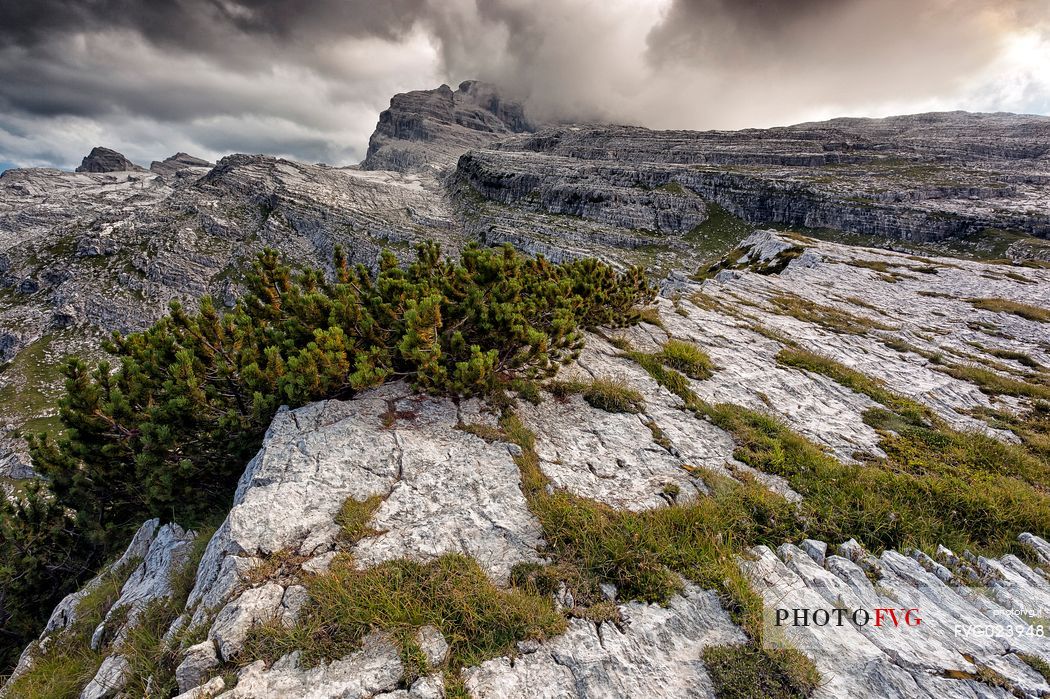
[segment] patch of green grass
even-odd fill
[[[845,300],[851,304],[869,310],[877,312],[880,310],[871,304],[860,298],[855,296],[848,296]]]
[[[880,335],[878,338],[880,342],[890,348],[902,353],[913,353],[923,357],[935,363],[940,363],[939,354],[926,350],[911,343],[897,335]]]
[[[533,512],[542,524],[549,554],[560,564],[578,573],[585,580],[614,583],[621,598],[665,602],[682,587],[677,573],[708,587],[724,588],[724,576],[736,577],[732,542],[757,541],[756,534],[763,532],[762,540],[781,541],[790,532],[794,520],[792,504],[756,483],[740,483],[712,474],[705,475],[705,483],[716,492],[714,497],[700,498],[682,505],[639,512],[621,510],[559,490],[548,492],[549,482],[539,466],[534,436],[514,415],[504,419],[504,428],[510,441],[519,445],[524,453],[516,459],[522,474],[522,487]],[[741,512],[753,513],[752,517],[741,517]]]
[[[582,393],[585,400],[593,407],[613,413],[640,413],[645,402],[643,396],[637,391],[629,387],[624,379],[604,378],[597,378],[585,387]]]
[[[370,520],[385,498],[379,495],[374,495],[363,501],[358,501],[352,498],[346,499],[335,519],[336,524],[340,527],[342,536],[349,544],[353,544],[366,537],[380,533],[369,527]]]
[[[955,378],[976,384],[983,392],[993,395],[1004,395],[1044,400],[1050,400],[1050,386],[1042,384],[1036,384],[1016,378],[1008,377],[986,368],[971,364],[943,364],[937,369]]]
[[[798,696],[807,696],[817,675],[812,663],[802,654],[758,649],[762,636],[762,600],[752,589],[736,562],[737,553],[745,546],[761,543],[775,544],[789,538],[798,526],[793,505],[754,481],[738,482],[710,473],[703,479],[713,495],[659,509],[637,512],[621,510],[559,490],[551,490],[535,450],[535,437],[514,415],[507,415],[502,423],[509,440],[521,446],[522,454],[515,459],[521,472],[522,488],[531,509],[541,523],[552,564],[520,566],[515,571],[515,580],[540,594],[549,594],[565,583],[573,592],[577,605],[588,607],[571,613],[588,618],[605,613],[598,588],[601,583],[615,584],[619,600],[640,600],[663,603],[681,589],[681,575],[703,587],[716,589],[733,618],[753,640],[766,665],[779,675],[807,679],[794,686]]]
[[[677,370],[694,379],[701,380],[711,378],[716,368],[715,364],[705,352],[694,343],[671,338],[667,341],[657,356],[667,366]]]
[[[979,432],[961,432],[951,429],[929,408],[889,390],[884,383],[843,365],[833,359],[800,349],[783,349],[777,356],[778,363],[824,375],[855,392],[864,394],[889,409],[870,411],[865,414],[865,421],[883,432],[880,446],[887,454],[895,471],[919,475],[934,474],[965,479],[995,478],[1000,476],[1018,479],[1041,490],[1050,482],[1050,463],[1022,448],[1005,443]]]
[[[696,248],[705,253],[705,258],[713,260],[718,259],[727,253],[738,243],[754,231],[754,227],[742,219],[734,215],[723,207],[713,202],[706,202],[708,218],[682,237],[687,242],[695,244]]]
[[[705,666],[713,682],[715,694],[720,699],[789,699],[809,696],[819,686],[820,678],[810,660],[796,650],[769,651],[752,643],[743,645],[707,646],[702,655]]]
[[[681,184],[676,181],[671,181],[655,188],[656,190],[665,192],[676,195],[684,196],[690,194]]]
[[[469,423],[458,426],[457,428],[474,435],[488,442],[504,441],[504,436],[502,430],[498,427],[481,423]]]
[[[519,378],[511,381],[511,389],[517,393],[518,397],[534,405],[538,405],[542,400],[542,395],[539,384],[533,380]]]
[[[528,639],[545,639],[564,631],[565,619],[555,611],[551,599],[516,589],[504,590],[497,588],[473,558],[449,553],[428,563],[405,560],[388,561],[365,570],[357,570],[349,560],[336,561],[328,572],[310,578],[305,582],[310,598],[295,627],[287,628],[278,621],[258,626],[250,632],[243,658],[274,660],[292,651],[300,651],[307,666],[341,657],[358,648],[361,640],[372,630],[389,631],[395,639],[409,638],[420,628],[429,624],[439,629],[450,646],[449,669],[474,665],[496,656],[514,653],[517,642]]]
[[[134,559],[119,568],[104,574],[78,604],[75,621],[66,629],[51,635],[45,650],[34,648],[32,663],[28,671],[6,686],[6,696],[22,699],[76,699],[85,685],[94,677],[109,648],[104,646],[97,650],[91,650],[90,642],[93,632],[104,619],[120,595],[120,591],[130,574],[139,563],[139,559]]]
[[[660,328],[664,328],[663,322],[659,314],[658,308],[654,307],[646,307],[638,311],[638,316],[640,321]]]
[[[931,548],[941,543],[957,550],[977,550],[996,553],[1012,550],[1021,531],[1050,533],[1050,501],[1045,490],[1050,478],[1047,462],[1016,445],[1006,444],[980,433],[962,433],[949,429],[922,407],[890,393],[884,387],[819,358],[809,366],[827,371],[830,377],[873,393],[909,417],[887,410],[871,410],[864,418],[881,433],[886,458],[845,465],[773,417],[732,404],[710,405],[696,398],[681,375],[665,368],[650,354],[627,353],[659,382],[675,391],[690,409],[730,433],[738,444],[734,457],[761,471],[782,477],[803,497],[795,537],[839,541],[855,538],[874,552],[889,548]],[[933,420],[932,426],[922,426],[922,420]]]
[[[669,368],[665,366],[662,357],[658,354],[652,354],[636,351],[629,351],[624,355],[639,364],[659,384],[681,398],[688,405],[695,397],[688,380],[684,375],[674,369]]]
[[[1011,430],[1020,439],[1028,451],[1038,456],[1046,462],[1050,462],[1050,402],[1040,401],[1035,401],[1028,411],[1022,414],[990,409],[981,409],[973,411],[976,416],[985,418],[992,427]]]
[[[702,290],[698,290],[689,297],[689,301],[695,306],[704,310],[715,311],[720,311],[723,307],[715,297],[704,293]]]
[[[1046,507],[1045,499],[1050,481],[1050,462],[1025,448],[998,440],[980,432],[963,432],[952,430],[942,424],[935,428],[913,425],[902,425],[898,415],[874,408],[865,414],[865,421],[883,434],[880,445],[896,471],[920,476],[945,477],[972,483],[984,483],[990,488],[1001,492],[1004,498],[1009,494],[1019,503],[1031,501],[1028,510],[1033,516],[1033,522],[1039,522],[1047,516],[1040,509]]]
[[[976,308],[989,311],[1006,313],[1010,313],[1034,322],[1050,323],[1050,310],[1040,307],[1011,300],[995,298],[972,298],[967,301]]]
[[[170,600],[158,599],[150,603],[140,614],[136,623],[128,632],[122,653],[129,660],[130,670],[126,690],[127,695],[149,699],[159,699],[173,696],[178,693],[174,672],[178,662],[178,648],[165,642],[163,637],[179,612]]]
[[[1017,656],[1030,667],[1037,672],[1050,684],[1050,664],[1036,656],[1022,653],[1018,653]]]
[[[822,305],[791,294],[778,294],[768,299],[779,311],[803,321],[819,325],[833,332],[847,334],[864,334],[871,330],[895,330],[896,328],[868,318],[854,315],[834,307]]]
[[[854,258],[847,261],[844,263],[850,266],[872,270],[883,273],[887,273],[891,272],[892,266],[887,262],[880,260],[876,260],[858,259]]]
[[[884,430],[881,446],[890,458],[855,464],[843,464],[772,417],[731,404],[699,405],[696,410],[733,435],[738,447],[734,457],[759,470],[786,478],[789,485],[804,497],[799,511],[804,536],[828,541],[843,541],[854,537],[870,550],[919,548],[929,550],[941,543],[955,550],[972,550],[997,554],[1014,549],[1017,536],[1024,531],[1050,533],[1050,498],[1032,483],[1003,471],[1011,467],[996,463],[994,455],[981,450],[996,445],[995,441],[954,443],[951,433],[908,426],[901,418],[895,426],[907,433],[897,437]],[[893,417],[886,412],[871,417]]]
[[[1023,352],[996,348],[991,348],[981,347],[981,349],[992,356],[1003,359],[1014,361],[1024,366],[1041,371],[1045,371],[1045,367],[1029,355]]]
[[[63,384],[60,360],[52,355],[55,335],[45,335],[21,350],[3,369],[5,384],[0,387],[0,413],[7,419],[23,426],[23,431],[34,433],[56,429],[60,426],[56,415],[47,416],[53,410],[61,393]]]
[[[644,406],[644,397],[637,391],[629,387],[624,379],[603,377],[589,382],[577,381],[549,381],[544,387],[557,398],[563,399],[571,394],[582,394],[583,398],[593,407],[612,413],[640,413]]]
[[[99,667],[103,658],[100,652],[91,650],[86,642],[74,642],[67,638],[62,637],[53,642],[46,652],[35,655],[32,668],[25,674],[19,677],[7,687],[8,696],[24,699],[76,699],[85,685],[93,678]]]

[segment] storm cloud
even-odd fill
[[[1043,0],[660,0],[651,1],[535,0],[176,0],[162,2],[120,0],[0,0],[0,162],[71,167],[94,145],[111,145],[142,164],[181,150],[213,158],[232,152],[260,152],[341,164],[359,161],[379,112],[395,92],[478,78],[494,82],[527,101],[529,111],[543,119],[617,121],[662,128],[741,128],[847,115],[871,115],[940,109],[1050,112],[1050,6]]]

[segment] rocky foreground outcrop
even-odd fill
[[[975,418],[974,408],[1022,409],[1023,399],[983,392],[972,382],[944,372],[944,355],[969,358],[1007,376],[1012,371],[1001,350],[1050,366],[1050,336],[1044,323],[1007,312],[977,309],[967,299],[979,294],[1050,308],[1050,272],[849,247],[765,231],[749,237],[713,277],[701,282],[679,276],[667,280],[657,306],[660,321],[590,337],[583,355],[558,378],[618,378],[643,395],[639,414],[603,412],[578,395],[517,405],[519,419],[536,435],[535,457],[552,487],[620,509],[644,511],[708,497],[703,471],[761,483],[791,500],[800,498],[786,483],[735,460],[733,436],[682,409],[682,398],[661,385],[616,347],[626,342],[642,351],[659,348],[669,337],[696,342],[718,365],[712,377],[688,383],[703,400],[747,406],[770,413],[844,462],[880,455],[880,437],[862,415],[878,403],[817,373],[786,366],[775,358],[787,345],[812,350],[884,381],[893,391],[925,406],[958,429],[981,429],[1008,441],[1016,438]],[[493,583],[505,587],[513,565],[546,560],[543,530],[521,490],[517,444],[476,436],[495,426],[495,410],[482,402],[426,397],[397,382],[346,401],[326,401],[279,413],[238,485],[230,513],[204,548],[187,601],[164,637],[188,640],[178,647],[177,685],[182,698],[443,697],[448,643],[434,627],[424,627],[415,638],[430,671],[413,679],[394,639],[377,630],[344,658],[315,665],[294,651],[272,662],[251,657],[246,642],[252,626],[276,620],[291,626],[310,602],[304,583],[347,557],[360,569],[406,558],[426,562],[452,552],[475,559]],[[984,557],[949,549],[867,552],[856,541],[791,541],[755,548],[737,560],[753,588],[774,609],[916,610],[921,625],[796,626],[785,640],[811,658],[824,679],[815,697],[1038,697],[1050,693],[1032,658],[1050,662],[1050,640],[1038,632],[1050,606],[1050,543],[1024,533],[1017,544],[1028,556]],[[522,642],[512,656],[488,659],[458,675],[468,692],[475,697],[714,697],[703,649],[748,640],[714,592],[688,584],[664,606],[621,600],[612,585],[602,591],[619,605],[619,622],[573,617],[574,600],[562,590],[554,598],[569,619],[565,633],[544,642]],[[82,698],[119,696],[129,669],[121,634],[150,600],[170,596],[172,572],[185,560],[195,534],[154,522],[146,522],[126,553],[103,577],[137,561],[113,609],[131,609],[123,625],[101,623],[96,634],[108,654]],[[341,537],[337,516],[346,498],[361,501],[380,498],[363,537],[351,542]],[[782,305],[789,294],[814,309],[835,309],[853,319],[855,333],[819,317],[791,315]],[[70,624],[94,582],[59,604],[40,643]],[[29,648],[16,675],[31,667],[35,650]],[[982,635],[980,629],[1013,628],[1017,633]]]

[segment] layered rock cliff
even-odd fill
[[[434,90],[421,90],[395,95],[388,109],[381,113],[375,130],[370,139],[362,167],[370,170],[423,171],[439,171],[452,166],[461,153],[470,148],[484,145],[502,136],[535,130],[535,124],[527,118],[523,104],[503,96],[494,86],[478,81],[465,81],[454,91],[446,84]]]
[[[685,233],[698,223],[692,195],[717,204],[749,222],[831,229],[915,241],[927,241],[978,233],[990,228],[1050,238],[1047,194],[1050,117],[945,113],[868,120],[845,119],[773,129],[732,132],[651,131],[634,127],[578,126],[548,128],[534,134],[507,139],[463,158],[457,173],[480,196],[530,211],[571,215],[664,235]],[[681,198],[654,197],[662,189]]]

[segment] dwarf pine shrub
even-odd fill
[[[404,266],[388,251],[381,255],[376,272],[350,265],[337,249],[333,274],[317,269],[293,270],[272,249],[259,254],[247,279],[245,293],[230,312],[220,312],[210,298],[203,298],[196,313],[174,302],[168,315],[143,332],[115,336],[104,345],[113,359],[91,367],[76,357],[65,364],[66,392],[60,402],[61,436],[38,435],[30,439],[34,467],[48,484],[11,503],[0,501],[0,625],[17,632],[5,644],[7,661],[36,632],[54,603],[123,542],[140,521],[155,516],[193,526],[226,509],[234,485],[280,405],[295,407],[319,399],[350,396],[390,380],[407,380],[423,391],[480,396],[551,375],[581,351],[584,328],[621,325],[638,320],[637,306],[651,301],[654,292],[639,268],[621,272],[592,258],[561,263],[521,255],[509,246],[487,249],[469,245],[458,260],[442,258],[435,243],[420,244],[415,261]]]

